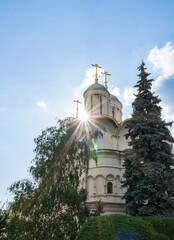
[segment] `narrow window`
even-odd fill
[[[114,119],[115,115],[114,106],[112,109],[112,115]]]
[[[91,110],[93,107],[93,96],[91,96]]]
[[[112,182],[108,182],[107,185],[107,192],[108,194],[112,194],[113,192],[113,186]]]
[[[84,102],[85,109],[86,111],[86,98]]]
[[[102,114],[102,96],[100,96],[100,114]]]

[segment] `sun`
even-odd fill
[[[88,113],[84,111],[80,113],[79,116],[80,120],[84,122],[88,121],[89,117]]]

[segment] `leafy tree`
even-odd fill
[[[103,204],[101,200],[100,198],[100,200],[96,202],[96,206],[95,207],[96,209],[92,212],[90,213],[90,217],[99,216],[103,214]]]
[[[145,65],[143,61],[138,69],[140,72],[138,76],[140,79],[135,86],[137,89],[136,97],[133,103],[133,107],[134,109],[131,120],[128,124],[128,132],[125,136],[130,139],[129,144],[132,148],[126,151],[124,164],[125,170],[123,183],[123,187],[127,187],[127,191],[124,196],[126,203],[125,213],[136,216],[174,216],[174,171],[173,167],[174,163],[173,157],[171,151],[174,140],[169,131],[168,128],[172,123],[167,123],[161,119],[161,108],[159,104],[161,100],[151,92],[152,83],[153,79],[147,79],[150,74],[146,72]]]
[[[7,229],[7,223],[8,215],[8,211],[1,208],[0,211],[0,239],[4,239],[4,240],[6,239]]]
[[[24,240],[33,239],[42,240],[44,239],[75,240],[77,232],[80,227],[88,217],[89,212],[85,204],[87,197],[87,191],[84,189],[79,189],[79,178],[83,172],[88,171],[89,153],[89,145],[82,129],[83,129],[82,124],[73,120],[67,119],[64,121],[59,121],[57,127],[48,128],[42,132],[42,134],[35,139],[35,145],[36,143],[34,163],[30,168],[30,172],[33,178],[33,181],[26,180],[15,183],[10,187],[10,191],[15,194],[15,201],[12,208],[13,214],[9,223],[9,236],[13,239]],[[93,133],[89,133],[91,137]],[[99,132],[97,136],[101,136]],[[95,135],[97,134],[94,130]]]

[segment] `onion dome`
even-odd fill
[[[84,95],[87,91],[92,90],[103,90],[109,93],[107,89],[101,84],[97,82],[93,83],[95,84],[90,85],[84,93]]]
[[[112,99],[116,101],[120,102],[118,98],[114,95],[110,94],[110,99]]]

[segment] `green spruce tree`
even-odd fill
[[[159,104],[161,100],[151,91],[152,83],[153,79],[147,79],[150,74],[146,72],[145,65],[143,61],[138,69],[140,72],[138,76],[139,80],[135,86],[137,89],[136,97],[133,103],[133,111],[132,118],[127,126],[128,130],[126,137],[129,141],[130,150],[125,151],[125,159],[124,164],[125,170],[123,184],[122,186],[127,188],[127,191],[124,196],[126,204],[125,212],[130,215],[137,216],[174,216],[174,160],[171,151],[174,140],[169,131],[168,128],[172,123],[167,123],[161,119],[161,108]]]

